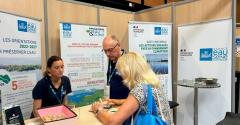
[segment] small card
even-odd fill
[[[5,110],[6,123],[9,124],[21,125],[25,125],[24,122],[22,114],[20,107],[21,106],[16,106]]]

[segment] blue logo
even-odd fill
[[[18,20],[18,31],[27,32],[27,22],[26,21]]]
[[[240,45],[240,38],[236,38],[236,45]]]
[[[69,23],[63,23],[63,30],[70,31],[71,31],[71,24]]]
[[[200,49],[200,61],[226,61],[228,57],[228,52],[227,48],[202,48],[204,49]]]
[[[203,48],[205,49],[200,49],[200,61],[212,61],[212,48]]]
[[[72,32],[71,31],[67,31],[63,30],[63,37],[66,38],[72,38]]]
[[[71,24],[69,23],[63,23],[63,37],[66,38],[72,38]]]
[[[154,27],[154,34],[157,35],[167,35],[168,33],[168,28],[164,27]]]
[[[212,57],[214,62],[215,61],[226,61],[228,57],[228,52],[227,48],[213,48]]]
[[[28,28],[27,26],[27,32],[36,33],[36,24],[28,22],[27,24]]]
[[[161,35],[161,27],[156,27],[154,28],[155,34],[156,35]]]
[[[20,20],[18,20],[18,31],[25,32],[36,33],[36,24],[34,23],[29,22]]]

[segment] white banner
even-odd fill
[[[218,83],[222,84],[220,88],[204,88],[206,89],[198,88],[198,125],[214,125],[225,117],[226,112],[231,111],[231,80],[232,74],[231,70],[232,66],[231,62],[232,52],[232,19],[227,20],[223,20],[205,23],[182,26],[178,27],[178,79],[181,80],[186,79],[193,80],[198,77],[211,78],[218,78]],[[194,89],[180,86],[178,86],[178,92],[177,96],[179,105],[177,112],[177,125],[188,125],[193,124],[193,103]]]
[[[65,66],[65,74],[70,78],[71,84],[73,91],[73,95],[69,97],[69,103],[77,106],[81,106],[89,104],[103,96],[104,88],[106,81],[106,70],[107,60],[105,55],[102,51],[102,43],[103,39],[106,35],[106,27],[99,26],[83,25],[74,24],[66,23],[60,23],[60,33],[61,53],[61,57],[63,58]]]
[[[32,111],[32,102],[33,104],[32,95],[32,90],[37,82],[41,77],[41,65],[40,28],[40,22],[35,20],[30,19],[4,13],[0,13],[0,61],[0,79],[1,97],[2,107],[8,107],[12,105],[20,105],[24,118],[29,118]]]
[[[129,51],[134,51],[139,53],[144,56],[151,66],[153,70],[157,75],[161,83],[163,84],[164,88],[169,100],[172,100],[172,73],[171,52],[172,24],[167,24],[151,22],[130,22],[129,25]]]

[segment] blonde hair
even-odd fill
[[[126,54],[125,54],[119,58],[117,62],[116,67],[123,79],[124,84],[130,89],[132,89],[136,84],[140,83],[149,84],[153,86],[154,87],[158,87],[159,85],[159,81],[156,76],[144,58],[140,55],[134,52],[130,52]]]

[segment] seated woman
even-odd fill
[[[156,76],[144,58],[138,54],[133,52],[129,52],[128,54],[124,54],[124,55],[120,57],[116,65],[118,71],[121,76],[122,76],[124,84],[130,89],[130,93],[127,98],[126,100],[110,100],[114,103],[118,105],[121,105],[116,113],[110,115],[107,111],[103,110],[103,104],[100,102],[96,102],[92,104],[92,110],[96,113],[96,117],[100,119],[101,122],[105,125],[122,125],[124,122],[126,120],[138,110],[141,105],[145,108],[147,107],[147,103],[145,100],[143,89],[143,86],[146,85],[150,84],[152,87],[153,96],[155,100],[157,108],[158,114],[165,119],[166,123],[169,125],[173,124],[172,123],[169,105],[165,94],[164,93],[163,88]],[[160,97],[160,104],[157,103],[157,93]],[[159,105],[160,106],[162,110],[159,109]]]
[[[56,56],[52,56],[48,59],[47,64],[46,71],[44,72],[44,76],[35,86],[32,92],[33,100],[34,98],[33,105],[33,111],[31,115],[31,118],[36,117],[38,116],[37,109],[44,107],[52,106],[56,105],[65,104],[66,106],[67,102],[67,98],[66,95],[72,91],[70,81],[68,77],[63,75],[64,69],[64,64],[62,59],[61,58],[61,57]]]

